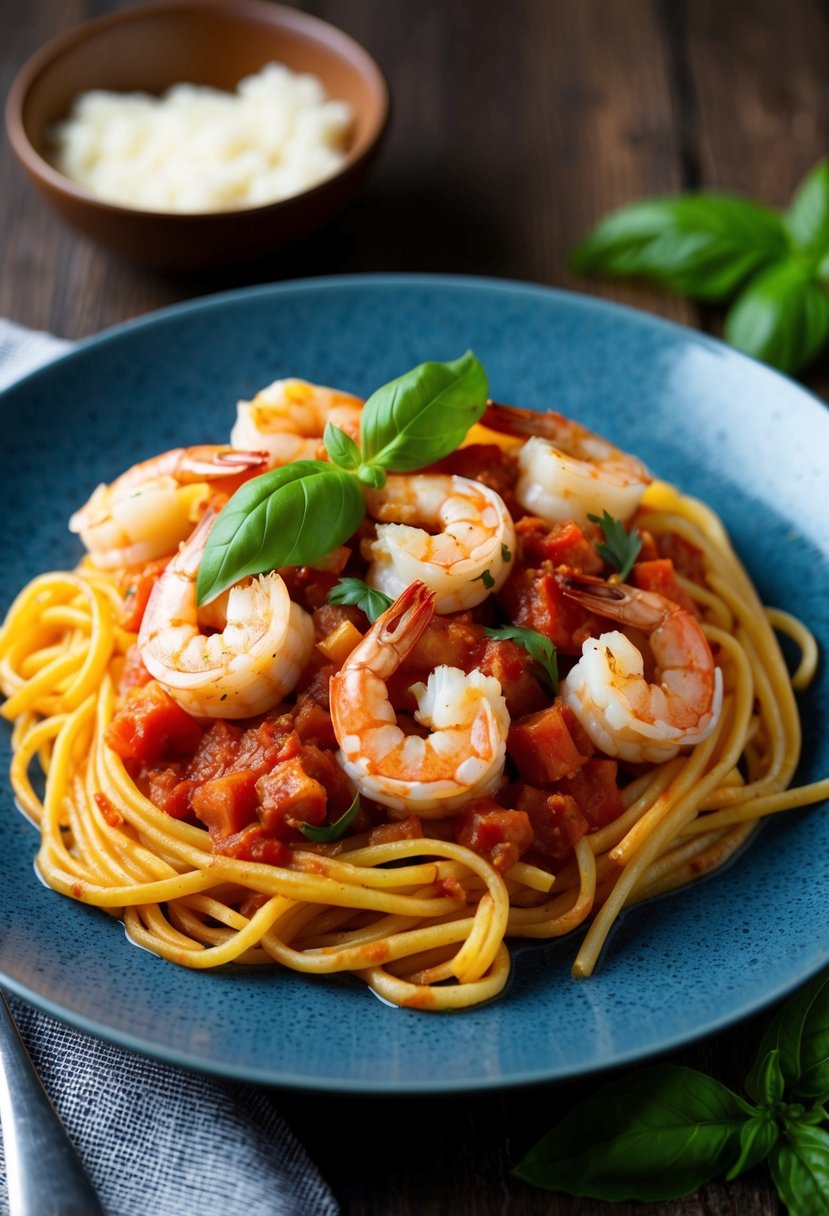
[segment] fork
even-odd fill
[[[106,1216],[76,1152],[36,1072],[4,996],[0,991],[0,1117],[7,1169],[10,1216]]]

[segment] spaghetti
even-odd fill
[[[394,1004],[425,1009],[459,1009],[487,1000],[502,990],[510,970],[506,939],[559,937],[589,923],[572,971],[579,977],[592,973],[612,925],[624,907],[686,885],[728,862],[763,818],[829,797],[829,779],[790,789],[800,752],[801,732],[793,690],[806,688],[815,671],[818,652],[806,626],[780,610],[763,608],[716,515],[704,505],[657,481],[647,488],[633,523],[657,545],[682,543],[699,555],[699,576],[677,576],[678,587],[693,602],[723,679],[722,709],[703,741],[663,763],[628,767],[621,785],[620,814],[580,835],[562,862],[549,866],[534,851],[505,865],[457,840],[456,813],[428,817],[412,837],[383,828],[379,806],[373,823],[333,844],[313,844],[295,832],[284,865],[240,858],[216,850],[210,831],[191,816],[175,818],[149,798],[146,784],[106,740],[123,698],[117,693],[127,657],[134,652],[138,629],[125,627],[119,571],[103,571],[86,558],[74,573],[45,573],[20,592],[0,633],[0,681],[7,697],[2,714],[14,723],[11,781],[19,805],[41,830],[37,871],[55,891],[121,917],[132,940],[171,962],[198,969],[234,963],[273,964],[318,976],[351,971]],[[801,663],[790,678],[774,630],[787,634],[800,649]],[[30,773],[36,760],[46,774],[44,797],[36,793]]]

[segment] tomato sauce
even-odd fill
[[[504,784],[495,798],[477,799],[452,820],[455,838],[505,872],[522,857],[553,871],[566,862],[578,840],[623,813],[618,763],[598,756],[572,712],[552,696],[528,650],[513,640],[489,637],[484,626],[509,623],[535,630],[553,641],[565,670],[587,639],[608,629],[607,623],[566,596],[567,574],[604,575],[611,573],[595,547],[600,535],[571,522],[551,525],[522,511],[513,497],[518,474],[516,458],[498,446],[477,444],[456,451],[433,469],[477,479],[502,495],[516,520],[516,548],[509,577],[499,593],[474,610],[433,618],[407,664],[389,679],[390,699],[406,730],[423,730],[410,716],[416,706],[409,687],[441,664],[479,671],[498,679],[511,717]],[[337,667],[317,648],[291,702],[249,722],[197,719],[185,712],[148,676],[136,647],[125,658],[119,688],[124,699],[106,735],[145,794],[170,816],[206,826],[217,853],[284,866],[290,859],[290,845],[303,842],[302,826],[331,824],[349,808],[355,794],[336,757],[337,745],[328,704],[328,682]],[[367,520],[327,571],[304,567],[281,571],[293,597],[312,614],[317,642],[330,637],[346,622],[362,635],[370,624],[359,608],[328,604],[328,595],[343,571],[361,578],[366,572],[359,545],[374,534]],[[644,535],[641,553],[628,578],[635,587],[656,592],[695,612],[694,603],[677,581],[676,569],[691,580],[699,576],[700,553],[685,541]],[[365,800],[351,831],[371,829],[370,843],[423,836],[418,816],[389,821],[385,809]],[[128,627],[135,630],[162,564],[154,563],[128,582],[125,614]]]

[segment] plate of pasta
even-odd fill
[[[434,276],[356,276],[244,290],[169,309],[87,341],[3,394],[5,515],[0,672],[4,701],[0,974],[9,988],[68,1022],[156,1057],[252,1081],[356,1092],[439,1092],[562,1078],[644,1057],[727,1025],[772,1001],[829,963],[829,870],[827,676],[819,654],[829,641],[829,491],[820,456],[829,449],[829,414],[799,386],[704,336],[619,306],[525,284]]]

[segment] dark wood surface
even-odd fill
[[[735,188],[781,208],[810,166],[829,149],[829,2],[823,0],[458,0],[312,0],[299,6],[343,26],[375,55],[388,76],[394,100],[393,126],[372,176],[346,214],[293,252],[250,271],[188,279],[164,277],[118,263],[60,226],[31,191],[5,143],[0,154],[0,315],[74,339],[166,304],[228,287],[308,275],[368,271],[445,271],[508,277],[595,292],[716,333],[721,317],[648,287],[579,281],[567,270],[567,253],[604,212],[639,197],[694,187]],[[285,1093],[279,1105],[333,1186],[348,1216],[375,1214],[485,1216],[504,1213],[597,1216],[615,1206],[534,1192],[508,1172],[535,1139],[599,1083],[595,1078],[580,1083],[479,1096],[432,1099],[361,1099]],[[0,11],[0,49],[3,93],[23,59],[56,32],[118,6],[117,0],[6,0]],[[709,1186],[686,1200],[649,1206],[615,1205],[619,1213],[652,1212],[657,1216],[768,1216],[781,1210],[763,1169],[737,1181]],[[740,1086],[766,1016],[669,1056]],[[829,399],[829,361],[825,357],[804,378],[816,392]]]

